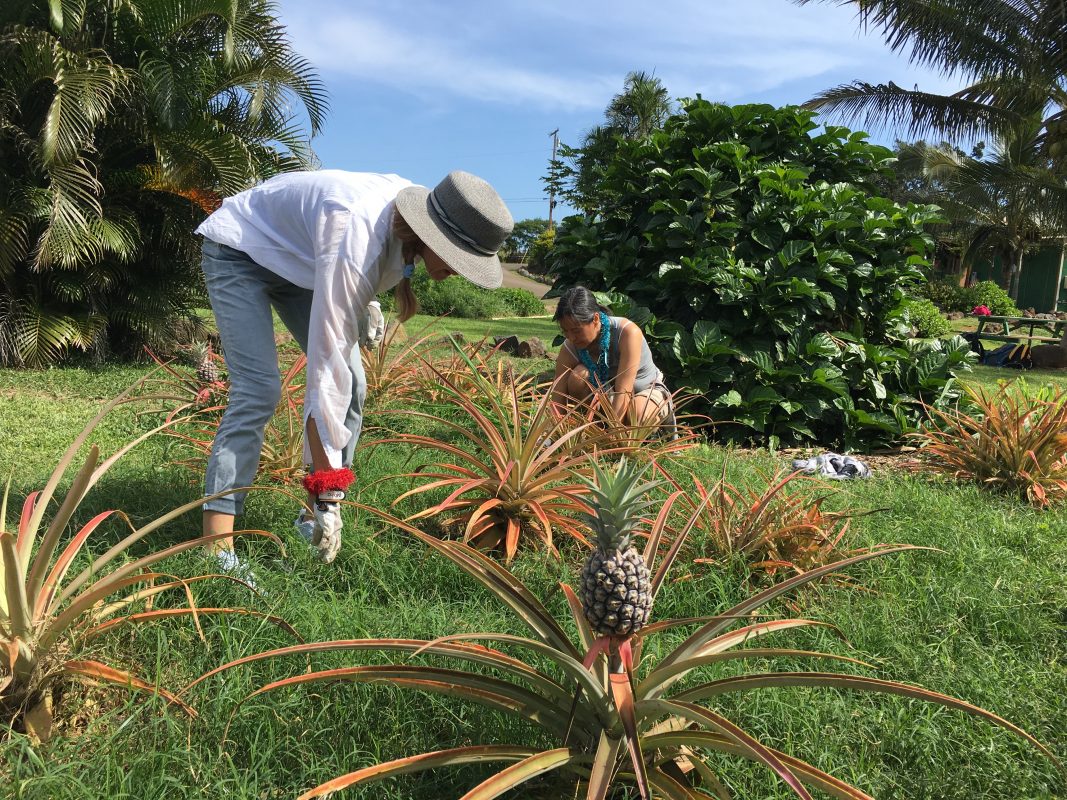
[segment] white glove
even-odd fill
[[[311,540],[311,544],[321,561],[328,564],[334,560],[341,546],[342,522],[339,501],[345,497],[344,491],[327,491],[319,494],[317,501],[313,505],[315,521]]]
[[[361,326],[361,339],[360,343],[363,347],[374,348],[380,343],[384,336],[385,330],[385,320],[378,300],[373,300],[368,305]]]

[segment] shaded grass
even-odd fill
[[[800,597],[801,615],[838,624],[855,651],[824,630],[774,636],[772,644],[843,652],[877,664],[877,676],[916,683],[984,706],[1023,726],[1067,757],[1067,663],[1066,513],[1062,508],[1043,512],[966,486],[886,470],[868,481],[842,485],[830,503],[835,507],[887,509],[853,522],[851,547],[901,541],[940,549],[894,556],[855,570],[866,590],[825,585]],[[0,772],[0,793],[21,798],[291,797],[328,778],[376,762],[428,750],[480,742],[552,745],[527,726],[462,702],[377,686],[320,685],[259,698],[238,708],[224,742],[225,727],[239,699],[267,681],[305,670],[302,659],[238,669],[203,683],[191,695],[202,716],[192,723],[150,699],[127,700],[121,693],[72,686],[62,709],[98,709],[71,734],[41,749],[12,734],[0,746],[8,768]],[[1050,798],[1064,795],[1049,766],[1007,734],[957,713],[906,700],[797,689],[725,698],[716,706],[751,732],[881,797],[950,798]],[[348,512],[343,549],[333,566],[315,563],[291,531],[294,503],[277,494],[250,496],[244,525],[280,534],[289,549],[284,556],[269,544],[238,545],[255,565],[268,596],[261,600],[228,583],[206,586],[197,594],[202,605],[249,605],[283,616],[309,641],[378,636],[425,638],[472,630],[527,632],[458,569],[367,515]],[[6,392],[0,416],[0,462],[11,466],[19,499],[47,475],[56,458],[103,399],[114,395],[139,374],[139,368],[0,373]],[[200,642],[187,622],[156,625],[112,637],[98,646],[109,660],[138,664],[166,686],[180,685],[225,660],[292,643],[292,637],[255,619],[206,620],[207,642]],[[78,516],[117,506],[145,518],[196,497],[200,488],[181,470],[164,466],[164,446],[158,437],[133,452],[91,494]],[[740,565],[696,569],[689,562],[702,543],[695,541],[676,572],[656,603],[655,619],[706,615],[740,600],[750,577]],[[674,468],[714,482],[725,463],[730,482],[753,486],[787,460],[785,456],[702,447]],[[487,772],[475,767],[398,779],[347,793],[347,797],[415,800],[458,796]],[[566,613],[557,582],[573,581],[584,553],[568,544],[559,563],[536,551],[522,551],[512,568],[561,619]],[[419,455],[401,447],[363,447],[360,501],[386,509],[405,482],[379,480],[408,470]],[[738,760],[721,760],[723,776],[740,797],[781,798],[790,796],[761,770]],[[94,437],[108,453],[147,424],[130,410],[121,410]],[[200,523],[195,515],[167,526],[152,542],[154,547],[192,535]],[[165,565],[179,575],[205,571],[203,557],[189,553]],[[313,663],[320,668],[381,660],[371,656],[321,655]],[[520,794],[524,797],[569,797],[558,785],[543,784]],[[444,326],[474,338],[490,324],[457,320]],[[550,340],[551,322],[528,319],[530,334]],[[735,663],[702,672],[699,681],[732,674],[741,668]],[[663,653],[680,634],[649,645],[649,654]],[[997,380],[991,371],[977,370],[975,380]]]

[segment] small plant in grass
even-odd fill
[[[448,492],[444,499],[410,516],[408,520],[441,517],[444,525],[462,530],[463,539],[481,548],[500,551],[510,562],[523,539],[533,539],[553,551],[555,533],[561,532],[585,544],[582,528],[575,514],[587,509],[581,499],[586,490],[573,476],[589,470],[588,456],[578,446],[585,422],[576,425],[557,417],[547,392],[533,404],[525,403],[516,388],[505,383],[503,387],[489,380],[474,361],[456,345],[456,351],[468,367],[461,376],[444,374],[434,365],[427,364],[446,407],[439,413],[403,410],[398,413],[423,419],[448,432],[452,437],[403,433],[381,442],[413,445],[419,453],[443,454],[446,458],[399,477],[421,480],[420,485],[401,494],[393,504],[431,492]],[[627,452],[624,447],[610,452]]]
[[[129,560],[128,550],[158,528],[202,504],[201,497],[136,528],[120,510],[101,511],[67,537],[66,531],[86,494],[125,453],[174,420],[135,439],[101,462],[97,446],[91,446],[67,493],[45,526],[45,518],[59,483],[95,427],[108,412],[131,397],[132,388],[110,401],[86,426],[59,460],[44,488],[27,495],[16,523],[8,527],[9,481],[0,506],[0,644],[5,656],[0,662],[0,720],[18,724],[41,740],[50,738],[53,693],[62,678],[73,676],[160,695],[192,715],[193,709],[170,692],[134,672],[78,657],[78,649],[87,641],[118,626],[178,616],[198,617],[207,614],[259,614],[245,609],[197,608],[189,586],[210,577],[238,580],[224,576],[201,575],[183,580],[154,570],[155,564],[172,555],[207,545],[225,535],[199,537]],[[111,518],[122,520],[132,530],[100,555],[85,557],[87,542]],[[185,593],[188,607],[140,611],[146,602],[166,592]],[[262,531],[246,531],[241,534],[263,536],[279,542],[276,536]]]
[[[572,425],[581,427],[579,447],[591,452],[631,452],[634,457],[646,460],[660,460],[693,448],[702,440],[692,418],[678,419],[676,410],[685,404],[681,391],[672,396],[674,418],[666,420],[636,421],[628,414],[620,414],[616,409],[609,393],[595,388],[588,400],[575,404],[565,419]]]
[[[415,353],[430,338],[421,331],[410,340],[403,324],[390,319],[386,326],[386,331],[380,343],[375,348],[361,348],[361,355],[367,386],[367,401],[378,407],[387,402],[407,396],[418,389],[416,372],[420,363]]]
[[[754,737],[715,707],[716,698],[759,690],[799,687],[874,692],[924,701],[976,715],[1027,740],[1062,770],[1051,751],[1019,727],[986,710],[924,688],[861,674],[872,666],[844,655],[752,644],[766,636],[792,629],[835,626],[809,619],[768,619],[754,613],[805,584],[869,559],[918,547],[885,547],[811,570],[757,593],[720,614],[696,619],[644,621],[689,531],[684,529],[659,560],[655,528],[641,555],[650,575],[638,568],[607,590],[610,555],[621,550],[625,561],[648,503],[640,494],[652,487],[633,466],[621,465],[616,473],[588,488],[604,555],[592,575],[587,567],[582,592],[592,594],[591,609],[568,584],[561,585],[578,638],[577,644],[524,583],[502,566],[461,542],[438,540],[375,508],[355,504],[414,536],[459,567],[513,611],[532,636],[484,632],[455,634],[430,641],[403,639],[366,639],[299,645],[241,658],[203,675],[194,685],[223,671],[265,659],[322,652],[364,651],[401,654],[396,663],[317,670],[265,684],[244,700],[322,682],[382,683],[460,698],[527,721],[548,736],[547,747],[535,748],[501,743],[464,745],[405,757],[359,769],[320,784],[299,796],[304,800],[407,773],[444,766],[496,762],[506,765],[462,796],[487,800],[519,787],[531,779],[556,780],[554,796],[603,800],[627,784],[642,797],[669,800],[703,797],[731,798],[721,774],[721,755],[740,757],[764,765],[797,797],[811,799],[810,788],[844,800],[871,800],[868,794],[821,769]],[[700,675],[706,668],[750,659],[759,662],[805,659],[848,665],[852,672],[777,671],[741,673],[702,682]],[[601,586],[605,596],[623,599],[617,586],[647,592],[648,602],[619,635],[621,619],[610,620],[595,607]],[[660,659],[642,657],[650,638],[686,627],[696,630]],[[414,660],[417,655],[432,660],[428,665]]]
[[[200,380],[157,358],[167,377],[148,381],[145,388],[166,405],[162,410],[173,424],[164,429],[164,434],[179,440],[180,446],[192,454],[170,461],[202,476],[220,423],[229,398],[229,386],[221,381],[205,386]],[[303,410],[306,358],[302,353],[281,373],[281,396],[274,415],[265,428],[257,475],[260,481],[284,484],[298,482],[304,473],[303,442]],[[177,417],[191,410],[197,412],[180,422]]]
[[[1040,507],[1067,499],[1067,392],[1059,388],[1027,393],[1024,383],[1002,384],[994,392],[968,386],[966,391],[971,410],[942,411],[930,408],[932,428],[915,434],[921,441],[926,462],[930,468],[962,480],[972,481],[985,488],[1021,496]]]
[[[189,351],[196,365],[195,372],[180,368],[170,359],[162,358],[149,348],[144,348],[146,352],[162,371],[162,377],[147,377],[141,387],[141,391],[152,396],[155,400],[166,403],[170,416],[175,417],[194,409],[201,413],[209,414],[222,411],[228,394],[228,385],[222,378],[224,363],[221,356],[211,351],[210,345],[204,342]]]
[[[698,479],[694,479],[695,495],[681,494],[680,502],[688,507],[689,516],[685,524],[701,533],[701,554],[696,563],[721,565],[737,558],[743,559],[750,567],[772,575],[780,570],[803,572],[828,563],[840,556],[839,547],[848,529],[852,513],[824,511],[822,507],[828,496],[812,497],[811,487],[826,488],[824,484],[795,472],[781,471],[769,479],[762,479],[762,489],[747,489],[727,482],[725,464],[720,478],[709,490]],[[675,489],[682,487],[668,476]]]

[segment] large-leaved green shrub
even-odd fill
[[[568,217],[557,233],[550,269],[558,277],[555,290],[579,284],[626,294],[636,309],[647,309],[640,319],[671,386],[699,393],[704,400],[693,408],[711,415],[722,438],[775,444],[814,443],[837,447],[863,447],[891,443],[916,426],[925,403],[942,404],[958,396],[953,372],[969,363],[969,348],[961,339],[910,341],[904,313],[905,296],[919,284],[932,240],[923,227],[938,219],[931,206],[899,205],[870,193],[867,182],[887,170],[892,151],[866,142],[866,135],[831,126],[816,135],[812,114],[801,109],[751,105],[733,107],[691,99],[659,131],[640,141],[622,141],[601,174],[606,202],[596,215]]]
[[[952,326],[933,302],[927,299],[907,300],[905,307],[905,317],[908,323],[913,328],[916,335],[923,338],[930,338],[948,336],[952,331]]]

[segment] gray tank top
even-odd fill
[[[642,338],[640,359],[634,382],[634,392],[639,393],[647,390],[654,384],[662,381],[661,373],[654,363],[651,351],[646,340]],[[608,355],[609,381],[614,381],[618,371],[619,363],[619,344],[623,327],[633,323],[625,318],[619,317],[609,317],[611,336]],[[589,347],[589,354],[595,363],[600,354],[599,343],[595,342]],[[565,345],[580,364],[582,362],[572,344],[568,341]]]

